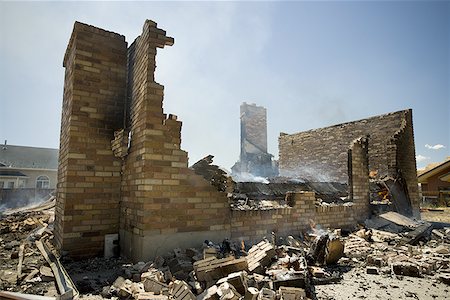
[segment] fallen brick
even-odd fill
[[[258,295],[258,300],[275,300],[276,296],[276,293],[274,291],[267,288],[262,288]]]
[[[194,294],[191,291],[187,283],[183,281],[177,280],[173,282],[174,283],[170,286],[169,291],[169,292],[172,298],[176,300],[195,300],[196,298]]]
[[[246,294],[244,296],[244,300],[256,300],[259,294],[259,290],[257,288],[253,287],[249,287],[247,290]]]
[[[225,282],[218,286],[217,293],[220,299],[221,300],[236,300],[240,299],[241,295],[236,291],[235,287],[227,282]]]
[[[237,272],[229,274],[228,276],[218,280],[216,284],[219,285],[225,282],[227,282],[231,284],[237,291],[239,293],[242,295],[245,295],[247,291],[248,287],[247,280],[247,272],[245,271],[239,271],[241,272]]]
[[[300,288],[288,287],[281,287],[279,288],[280,300],[300,300],[305,298],[306,297],[306,293],[304,289]]]
[[[204,292],[197,296],[197,300],[218,300],[219,298],[218,294],[217,293],[218,287],[215,285],[212,286],[204,291]]]
[[[397,263],[392,264],[392,269],[395,275],[401,275],[413,277],[421,277],[421,273],[419,268],[417,265],[407,262],[401,262]]]
[[[270,264],[272,259],[276,253],[273,245],[266,241],[261,241],[261,242],[253,246],[249,249],[247,257],[246,257],[248,265],[248,271],[251,273],[256,272],[258,273],[263,271],[262,268]]]
[[[246,270],[248,266],[245,258],[236,259],[232,256],[230,256],[222,259],[219,259],[212,257],[202,260],[195,262],[193,266],[198,280],[207,282],[210,281],[214,281],[225,277],[234,272],[238,272],[244,270]]]
[[[165,283],[160,282],[153,278],[145,278],[145,280],[143,282],[145,291],[148,292],[152,292],[156,294],[161,294],[164,289],[168,289],[168,285],[164,284]]]

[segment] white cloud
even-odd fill
[[[429,157],[428,157],[418,154],[420,155],[416,155],[416,161],[419,163],[427,160],[431,158]]]
[[[441,144],[432,145],[426,144],[425,147],[429,149],[436,150],[442,149],[446,147],[445,146]]]

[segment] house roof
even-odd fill
[[[0,177],[27,177],[27,175],[26,175],[21,172],[16,170],[12,170],[0,169]]]
[[[429,178],[442,172],[442,171],[449,170],[450,170],[450,159],[447,160],[425,172],[418,176],[418,182],[421,183],[426,183]]]
[[[3,167],[2,165],[13,168],[44,169],[52,169],[56,170],[58,167],[58,158],[59,150],[51,148],[42,148],[22,146],[10,145],[0,145],[0,166]]]
[[[443,181],[450,182],[450,172],[447,173],[439,177],[440,180]]]

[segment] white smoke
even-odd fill
[[[268,179],[263,177],[257,176],[255,176],[249,173],[245,172],[240,172],[242,173],[233,174],[232,177],[234,181],[239,182],[258,182],[262,183],[267,184],[269,183]]]
[[[292,180],[296,180],[300,182],[332,182],[337,180],[332,178],[327,171],[317,167],[303,166],[302,167],[298,167],[294,170],[283,170],[280,175],[286,177],[292,178]]]

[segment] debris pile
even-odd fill
[[[0,272],[0,297],[26,299],[26,294],[45,296],[49,299],[63,298],[71,299],[81,295],[97,295],[102,298],[151,300],[199,300],[236,299],[266,300],[285,299],[289,300],[316,299],[317,288],[323,285],[340,284],[347,273],[353,270],[360,270],[369,276],[381,276],[395,280],[402,277],[415,278],[430,278],[444,286],[450,284],[450,227],[435,228],[430,223],[416,221],[394,212],[384,213],[367,221],[365,227],[351,233],[347,236],[342,236],[340,228],[333,231],[318,229],[312,223],[311,231],[298,236],[274,237],[269,241],[265,239],[254,245],[247,245],[242,241],[225,240],[219,245],[205,239],[201,248],[176,249],[149,262],[132,263],[118,258],[107,259],[97,258],[81,261],[73,261],[65,257],[58,259],[51,245],[53,216],[55,198],[37,207],[18,210],[4,214],[0,220],[1,267]]]
[[[53,248],[51,242],[53,238],[53,232],[52,232],[54,217],[55,198],[53,197],[47,201],[39,205],[31,207],[27,207],[4,212],[0,220],[0,250],[1,248],[0,290],[12,292],[22,292],[53,297],[59,295],[69,298],[77,297],[78,292],[64,268],[58,259],[53,253]]]
[[[191,166],[195,173],[202,176],[220,191],[227,192],[231,210],[266,210],[290,207],[291,205],[286,198],[287,193],[306,191],[314,191],[316,195],[316,206],[336,206],[338,205],[351,206],[354,204],[348,199],[348,189],[347,184],[336,182],[305,182],[285,177],[275,177],[268,180],[264,178],[265,182],[254,181],[242,182],[236,182],[223,170],[213,163],[214,156],[208,155]]]
[[[387,176],[381,178],[377,178],[376,175],[372,175],[369,181],[370,199],[370,203],[374,212],[378,214],[389,211],[395,211],[407,216],[412,216],[412,206],[408,194],[405,181],[402,177],[394,178]]]

